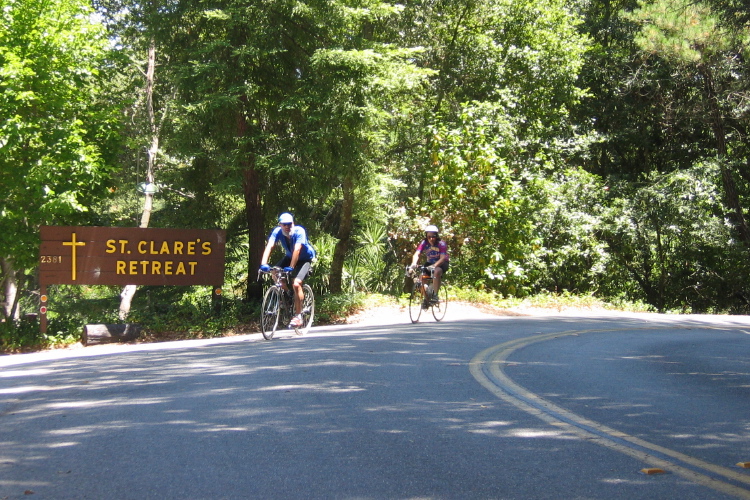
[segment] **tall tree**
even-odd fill
[[[325,179],[341,189],[341,217],[336,234],[337,240],[331,265],[330,288],[333,293],[341,292],[345,260],[349,252],[354,223],[355,206],[358,196],[367,197],[368,187],[375,178],[379,153],[387,144],[385,128],[391,123],[403,97],[416,93],[428,72],[417,69],[410,60],[415,52],[407,49],[398,50],[368,40],[369,49],[318,49],[312,57],[310,74],[301,89],[306,106],[306,121],[302,140],[311,142],[305,149],[314,163],[320,165]],[[339,41],[345,40],[345,34],[341,34]]]
[[[584,93],[577,83],[588,41],[577,29],[580,20],[566,2],[536,3],[524,0],[488,2],[427,0],[409,3],[404,17],[408,22],[400,28],[405,39],[426,46],[418,62],[434,70],[424,112],[415,117],[413,128],[403,127],[403,162],[414,168],[404,170],[402,178],[407,186],[403,197],[413,219],[410,238],[420,229],[415,221],[428,220],[439,225],[449,239],[454,252],[459,253],[465,241],[469,242],[470,257],[481,264],[473,269],[472,282],[519,273],[518,259],[532,245],[531,225],[539,191],[534,187],[536,179],[561,166],[564,158],[578,141],[569,114]]]
[[[254,276],[263,249],[266,227],[279,211],[292,211],[303,224],[319,205],[319,199],[333,200],[331,193],[341,193],[346,215],[336,229],[340,243],[338,255],[345,255],[352,222],[353,197],[370,163],[368,150],[376,115],[383,112],[373,106],[374,100],[402,90],[388,90],[404,79],[402,74],[393,76],[389,84],[379,84],[398,63],[406,68],[408,54],[401,54],[371,40],[368,32],[379,18],[391,16],[398,10],[386,3],[374,2],[314,0],[293,5],[280,0],[259,4],[249,1],[226,1],[207,6],[200,1],[179,3],[179,24],[171,31],[170,59],[180,73],[180,95],[185,111],[180,137],[182,149],[222,179],[221,188],[243,193],[245,208],[245,224],[249,239],[248,276]],[[248,297],[259,296],[259,287],[248,279]],[[311,130],[316,119],[320,130]]]
[[[153,37],[149,40],[146,62],[146,69],[143,73],[145,82],[142,100],[143,100],[148,125],[149,145],[147,149],[147,165],[144,179],[140,185],[144,198],[139,227],[148,229],[153,209],[154,196],[157,191],[156,176],[157,159],[161,152],[159,147],[161,130],[167,115],[169,101],[167,101],[162,110],[159,119],[154,106],[154,94],[157,52],[155,39]],[[131,308],[132,301],[137,289],[136,285],[126,285],[121,292],[121,300],[119,308],[119,317],[122,321],[128,317]]]
[[[695,92],[700,98],[693,102],[693,106],[684,109],[686,115],[698,116],[707,121],[713,136],[713,152],[720,166],[725,200],[733,212],[732,220],[741,239],[750,251],[750,230],[735,178],[736,172],[728,155],[728,129],[738,110],[744,110],[744,102],[748,95],[747,78],[739,78],[747,73],[742,55],[750,47],[744,34],[723,23],[720,16],[706,3],[681,0],[661,0],[642,5],[632,13],[631,18],[641,23],[643,27],[637,41],[646,57],[654,57],[668,64],[682,81],[692,82]]]
[[[111,169],[109,149],[116,150],[116,116],[112,107],[105,103],[101,69],[106,63],[108,41],[101,26],[93,22],[91,8],[86,2],[75,0],[0,0],[0,258],[5,280],[6,316],[14,315],[13,287],[18,273],[35,267],[38,253],[38,228],[43,224],[81,222],[90,205],[106,193],[105,182]]]

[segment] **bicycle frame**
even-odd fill
[[[424,289],[428,286],[433,282],[434,276],[434,267],[428,266],[419,266],[412,270],[410,267],[409,270],[412,271],[410,277],[412,277],[414,284],[414,288],[419,287],[422,295],[424,296],[426,290]],[[409,275],[409,272],[406,273]]]

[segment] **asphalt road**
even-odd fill
[[[376,325],[314,328],[305,338],[286,333],[269,342],[256,335],[217,340],[92,347],[78,350],[0,357],[0,499],[208,499],[239,498],[304,499],[486,499],[699,499],[750,498],[750,469],[736,465],[750,461],[750,319],[743,317],[624,315],[601,317],[488,317],[451,320],[450,308],[446,321]]]

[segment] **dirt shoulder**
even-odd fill
[[[521,306],[507,309],[480,303],[456,302],[449,302],[445,321],[456,321],[470,319],[477,319],[501,316],[510,317],[565,315],[576,315],[580,316],[595,315],[627,314],[600,308],[572,308],[548,309],[526,306]],[[402,306],[395,303],[391,303],[383,305],[369,305],[335,324],[370,325],[388,325],[409,322],[409,313],[406,306]],[[215,338],[217,335],[204,336],[179,332],[161,332],[157,334],[145,333],[138,339],[130,343],[140,344],[209,338]],[[241,324],[223,333],[221,337],[229,337],[259,333],[259,325],[255,323]],[[63,349],[64,350],[85,348],[80,342],[72,344],[42,349],[42,351]],[[1,355],[27,353],[41,350],[30,348],[14,352],[0,352]]]
[[[609,314],[613,312],[602,308],[572,308],[550,309],[523,306],[506,309],[485,304],[462,302],[450,302],[446,314],[446,320],[458,320],[492,316],[509,316],[513,317],[528,316],[572,315]],[[409,314],[406,306],[390,305],[383,305],[366,308],[348,317],[346,321],[347,324],[389,324],[403,322],[405,317]]]

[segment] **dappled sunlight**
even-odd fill
[[[47,445],[50,448],[60,448],[67,447],[76,446],[80,445],[80,442],[74,441],[67,441],[65,442],[61,442],[51,443]]]
[[[644,404],[624,403],[618,402],[610,403],[596,406],[601,409],[608,409],[619,410],[626,409],[647,408],[651,408],[652,405]]]
[[[380,467],[396,451],[412,455],[398,458],[404,467],[424,467],[455,462],[508,467],[520,453],[536,461],[541,454],[555,452],[566,458],[594,446],[567,428],[546,424],[487,392],[470,374],[469,363],[478,350],[509,340],[516,334],[502,319],[459,322],[397,325],[389,328],[339,329],[301,337],[291,336],[269,341],[239,341],[145,350],[141,348],[114,356],[87,356],[19,365],[0,374],[0,478],[13,466],[15,474],[28,474],[23,487],[29,487],[46,464],[73,462],[83,457],[101,464],[114,449],[121,453],[123,463],[136,457],[153,456],[155,471],[140,471],[159,476],[175,464],[193,471],[210,464],[223,474],[256,472],[262,457],[290,456],[301,473],[314,476],[324,464],[315,464],[317,454],[342,461],[328,465],[357,468]],[[594,391],[566,393],[564,388],[552,386],[539,394],[601,411],[617,412],[627,418],[649,415],[650,405],[642,401],[628,402],[596,395]],[[740,422],[740,429],[708,428],[696,435],[680,428],[665,430],[663,436],[695,446],[730,445],[750,440],[750,423]],[[533,374],[538,367],[567,368],[563,362],[535,361],[528,363],[506,363],[507,367]],[[534,332],[560,329],[561,318],[534,322]],[[609,484],[639,484],[643,480],[600,475],[596,480]],[[658,357],[623,356],[622,360],[660,362]],[[490,469],[484,478],[494,477],[498,470]],[[740,372],[717,375],[742,377]],[[352,498],[368,493],[358,489]],[[436,449],[445,456],[430,455]]]
[[[648,485],[647,480],[641,479],[633,479],[611,478],[602,479],[598,482],[615,485],[624,485],[628,484],[633,485]]]
[[[218,425],[220,426],[215,426],[217,425],[209,427],[211,428],[202,429],[201,432],[215,433],[228,432],[247,432],[252,430],[247,427],[233,427]]]
[[[162,404],[169,402],[169,398],[159,398],[155,397],[151,398],[129,398],[121,398],[106,400],[74,401],[48,404],[48,407],[52,409],[57,409],[80,408],[102,406],[123,406],[138,405],[136,406]]]
[[[672,439],[690,441],[689,446],[696,448],[703,448],[719,446],[724,446],[734,444],[745,444],[750,441],[750,434],[728,433],[700,433],[692,434],[678,433],[674,434],[668,432],[663,435]]]
[[[339,392],[357,392],[367,390],[363,388],[355,386],[342,386],[334,384],[298,384],[296,385],[280,385],[276,386],[260,387],[254,390],[259,392],[268,391],[291,391],[296,390],[311,391],[330,392],[334,393]]]
[[[35,369],[31,370],[8,370],[0,371],[0,378],[22,377],[33,376],[46,375],[52,373],[52,370],[48,369]]]
[[[628,418],[636,418],[651,417],[661,415],[657,412],[653,411],[642,411],[644,412],[630,413],[625,413],[624,416]]]
[[[365,367],[369,368],[373,368],[381,366],[380,364],[376,363],[357,361],[331,360],[320,360],[322,361],[311,363],[301,363],[294,366],[295,370],[325,367],[334,367],[357,368]]]
[[[489,428],[506,427],[514,424],[509,421],[486,421],[484,422],[480,422],[474,425],[480,428]]]
[[[66,386],[24,386],[2,389],[0,389],[0,395],[7,394],[22,394],[38,392],[44,392],[64,390],[68,390],[76,386],[72,385]]]
[[[513,429],[504,431],[505,435],[511,437],[534,439],[542,438],[563,439],[569,439],[578,440],[581,438],[571,433],[556,430],[544,429],[534,429],[524,428],[522,429]]]

